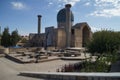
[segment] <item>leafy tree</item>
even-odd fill
[[[96,32],[93,34],[93,38],[92,39],[87,46],[88,51],[92,53],[93,55],[94,53],[101,54],[96,58],[96,62],[95,60],[94,64],[90,62],[86,62],[85,69],[82,70],[84,71],[92,71],[90,70],[97,72],[95,71],[100,72],[106,72],[110,70],[110,65],[114,63],[119,59],[118,54],[118,52],[117,52],[120,48],[120,32],[116,32],[112,31],[103,30],[101,31]]]
[[[113,53],[114,51],[119,49],[120,45],[120,33],[118,32],[104,30],[103,31],[99,31],[94,33],[93,36],[92,40],[90,42],[87,47],[90,52],[93,53],[103,53],[108,52]]]
[[[11,35],[11,40],[10,38],[11,42],[11,46],[15,46],[20,39],[20,37],[17,30],[14,30]]]
[[[101,54],[96,57],[96,61],[95,62],[91,62],[91,60],[87,61],[85,61],[84,66],[84,68],[80,71],[91,72],[106,72],[110,71],[110,67],[112,66],[109,66],[116,62],[119,58],[119,55],[117,51],[120,50],[120,32],[116,32],[112,31],[103,30],[101,31],[96,32],[93,34],[93,38],[92,39],[87,46],[88,51],[92,53],[92,54],[94,53]]]
[[[1,44],[1,25],[0,27],[0,46]]]
[[[7,27],[6,29],[5,27],[1,38],[1,45],[6,47],[10,46],[10,37],[9,28]]]
[[[17,45],[16,44],[20,39],[20,37],[17,30],[14,30],[10,36],[9,30],[8,26],[6,29],[5,27],[1,37],[1,45],[5,47],[13,46]]]

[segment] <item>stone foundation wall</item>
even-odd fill
[[[28,47],[26,48],[9,48],[9,51],[12,52],[16,52],[20,51],[27,52],[28,51],[33,52],[38,50],[38,51],[42,49],[42,47]]]

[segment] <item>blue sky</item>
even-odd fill
[[[82,22],[87,22],[90,26],[93,32],[94,31],[104,29],[108,29],[116,31],[120,31],[120,0],[0,0],[0,25],[2,28],[2,32],[4,28],[8,26],[10,30],[10,32],[18,28],[19,34],[23,35],[27,35],[30,33],[37,33],[37,16],[38,14],[42,15],[42,32],[44,32],[45,27],[53,26],[57,27],[57,23],[56,19],[57,13],[60,9],[64,8],[64,5],[68,3],[72,4],[72,8],[71,9],[74,15],[74,24]]]

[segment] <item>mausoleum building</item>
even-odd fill
[[[74,20],[74,16],[70,8],[71,8],[71,5],[66,3],[65,8],[64,8],[59,11],[57,15],[57,28],[53,27],[55,26],[47,27],[45,29],[45,33],[42,33],[40,32],[41,28],[41,17],[43,16],[39,15],[38,16],[38,32],[39,33],[35,34],[30,33],[29,38],[31,46],[38,47],[46,47],[44,48],[50,47],[54,47],[58,49],[62,48],[73,47],[85,47],[89,40],[91,39],[92,35],[91,29],[89,25],[85,22],[78,23],[74,25],[73,26]]]

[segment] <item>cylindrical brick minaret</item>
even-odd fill
[[[71,4],[67,4],[65,5],[66,11],[66,25],[65,29],[66,33],[66,47],[70,47],[71,43],[71,12],[70,7],[71,9]]]
[[[41,17],[43,16],[39,15],[38,16],[38,34],[42,33],[41,32]]]

